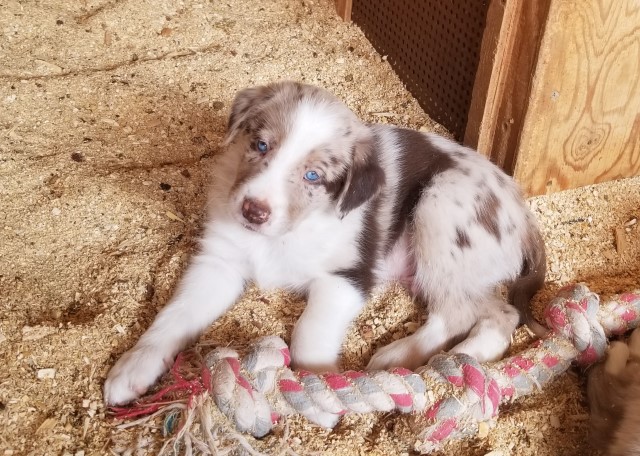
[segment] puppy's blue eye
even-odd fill
[[[262,153],[266,153],[267,152],[269,148],[268,144],[265,141],[259,140],[256,143],[256,147],[258,151]]]
[[[308,181],[313,182],[317,181],[320,177],[318,173],[316,171],[310,170],[305,173],[304,178]]]

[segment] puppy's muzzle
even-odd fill
[[[242,214],[245,219],[251,223],[258,225],[267,222],[270,216],[271,212],[270,208],[265,202],[256,200],[255,199],[245,198],[242,205]]]

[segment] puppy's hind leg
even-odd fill
[[[440,315],[431,315],[425,324],[417,330],[414,334],[398,340],[378,350],[371,359],[367,366],[367,370],[381,370],[396,367],[403,367],[409,369],[414,369],[425,364],[430,357],[446,349],[447,344],[449,340],[446,322]]]
[[[394,367],[401,367],[412,369],[425,365],[432,356],[450,348],[455,341],[467,334],[477,319],[474,306],[465,300],[464,293],[456,293],[454,286],[450,291],[439,287],[437,295],[433,293],[428,305],[428,317],[426,323],[412,335],[396,341],[378,350],[369,362],[367,369],[372,370],[379,370]],[[429,295],[429,292],[420,291],[420,295]],[[419,283],[417,288],[425,285]]]
[[[475,298],[484,301],[479,307],[480,311],[476,322],[466,338],[450,350],[450,353],[463,353],[476,358],[479,362],[494,361],[500,359],[507,350],[511,342],[511,336],[518,324],[520,318],[517,309],[503,301],[497,296],[488,296],[484,298]]]
[[[428,318],[426,324],[414,334],[384,347],[375,354],[368,365],[368,369],[386,369],[392,367],[403,367],[411,369],[424,365],[432,356],[444,350],[448,350],[459,340],[466,338],[451,349],[451,353],[464,353],[474,357],[482,362],[500,358],[510,345],[511,335],[519,323],[519,311],[495,294],[493,287],[479,286],[481,292],[473,292],[465,286],[462,278],[455,282],[456,274],[442,274],[435,280],[421,280],[416,283],[420,295],[424,296],[428,304]],[[431,268],[430,274],[421,277],[438,277],[438,268]]]
[[[414,294],[427,304],[428,317],[426,323],[412,335],[398,340],[378,350],[371,359],[367,367],[368,370],[380,370],[396,367],[402,367],[412,369],[425,365],[431,357],[450,348],[454,342],[469,332],[477,319],[475,306],[469,299],[460,283],[455,283],[456,276],[439,267],[442,263],[430,263],[422,261],[416,265],[416,271],[411,288]]]

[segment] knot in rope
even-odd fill
[[[270,405],[265,396],[272,390],[279,370],[289,365],[290,360],[289,351],[286,345],[279,337],[271,336],[262,339],[252,346],[252,350],[241,362],[238,353],[234,350],[227,348],[217,348],[206,355],[205,362],[211,373],[210,392],[220,411],[236,424],[237,429],[243,432],[248,432],[257,437],[261,437],[267,434],[271,429],[274,421],[278,420],[278,415],[273,413]]]
[[[577,284],[560,290],[556,298],[552,300],[545,312],[545,319],[548,326],[558,335],[565,338],[571,342],[579,353],[576,360],[579,364],[588,365],[594,363],[604,355],[607,345],[607,340],[604,329],[598,320],[598,313],[600,302],[599,296],[591,291],[583,284]]]
[[[418,438],[424,442],[422,446],[437,448],[442,441],[462,433],[466,434],[475,432],[478,422],[485,421],[497,415],[502,396],[501,390],[496,380],[491,376],[491,371],[483,366],[474,358],[465,354],[441,354],[433,357],[426,368],[422,371],[422,375],[430,377],[437,383],[453,386],[456,392],[452,395],[438,401],[426,411],[425,416],[434,423],[423,430]]]

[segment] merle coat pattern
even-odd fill
[[[364,305],[372,286],[392,280],[402,281],[427,308],[428,320],[412,335],[380,349],[369,362],[368,369],[383,369],[395,366],[415,368],[442,350],[466,353],[484,361],[502,357],[521,316],[528,317],[528,301],[544,282],[545,262],[544,246],[536,224],[513,181],[480,154],[436,135],[384,125],[364,124],[341,101],[323,89],[293,82],[283,82],[239,91],[231,110],[224,154],[218,161],[201,248],[184,275],[174,296],[134,347],[123,355],[110,371],[104,389],[107,404],[125,403],[139,396],[168,368],[177,352],[192,341],[235,302],[249,280],[264,288],[283,287],[305,293],[309,301],[293,332],[290,345],[294,366],[315,371],[337,371],[343,336]],[[500,284],[509,287],[506,301],[496,290]]]

